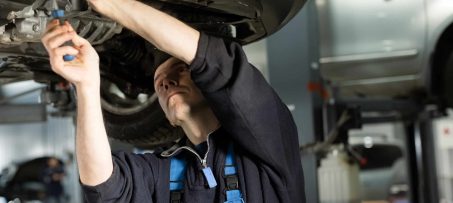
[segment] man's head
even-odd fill
[[[154,87],[159,100],[160,105],[172,125],[180,126],[183,121],[189,118],[195,113],[208,106],[201,92],[191,78],[191,73],[186,64],[177,58],[172,57],[167,60],[157,68],[154,77]]]
[[[59,166],[60,163],[59,163],[58,159],[54,158],[49,158],[47,161],[47,165],[51,168],[55,168]]]

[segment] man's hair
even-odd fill
[[[158,67],[170,58],[171,58],[171,55],[168,54],[164,52],[157,49],[153,52],[154,62],[154,73],[156,68],[157,70],[157,66]]]

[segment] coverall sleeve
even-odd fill
[[[113,159],[114,167],[113,172],[109,179],[99,185],[93,186],[82,185],[82,189],[84,193],[85,202],[107,202],[141,202],[141,200],[146,200],[146,202],[153,202],[152,197],[155,185],[155,177],[157,173],[156,168],[157,170],[158,161],[154,155],[149,155],[149,156],[133,154],[133,153],[120,152],[113,154]]]
[[[254,156],[277,172],[284,180],[290,178],[291,171],[289,163],[300,162],[297,129],[291,114],[287,107],[257,69],[249,63],[239,43],[231,42],[201,33],[196,56],[190,67],[193,80],[201,90],[224,128],[231,134],[233,141],[245,149]]]

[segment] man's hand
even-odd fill
[[[41,40],[49,54],[52,70],[70,82],[76,85],[77,89],[99,89],[100,84],[99,63],[99,56],[89,42],[81,37],[80,38],[67,21],[64,25],[60,25],[58,20],[52,20],[49,24],[44,35]],[[63,61],[63,56],[68,54],[77,56],[75,60],[69,62]],[[75,46],[68,46],[63,44],[68,41],[72,41]]]

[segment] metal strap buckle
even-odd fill
[[[225,177],[226,185],[226,190],[238,190],[239,188],[239,183],[237,175],[229,175]]]
[[[182,198],[183,192],[181,191],[171,191],[170,198],[170,203],[180,203],[182,202]]]

